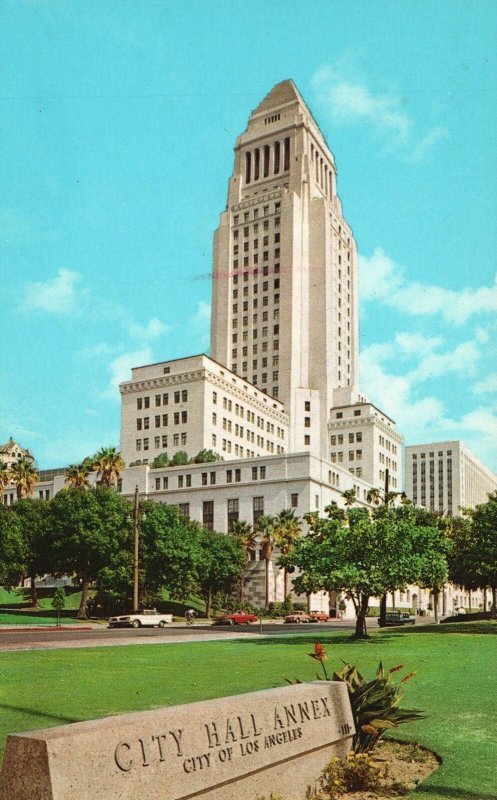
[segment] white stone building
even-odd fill
[[[387,470],[389,491],[400,491],[402,487],[402,452],[403,438],[396,430],[393,420],[364,398],[352,404],[340,405],[336,396],[336,405],[331,409],[328,427],[330,453],[329,457],[332,464],[337,464],[376,488],[383,490],[386,484]],[[341,390],[334,394],[341,396],[342,402],[347,400],[347,392]]]
[[[10,437],[6,443],[0,446],[0,463],[10,469],[14,464],[23,459],[26,459],[34,463],[34,457],[30,450],[22,447]]]
[[[186,451],[191,458],[204,449],[218,452],[223,459],[251,458],[287,452],[288,448],[288,419],[282,404],[205,355],[198,355],[134,368],[131,381],[121,384],[122,407],[121,426],[121,454],[127,466],[137,463],[148,464],[164,452],[170,457],[179,451]]]
[[[283,402],[290,419],[290,452],[306,451],[326,459],[329,455],[327,427],[335,389],[342,387],[358,393],[358,328],[357,251],[352,232],[344,218],[337,193],[335,160],[314,118],[291,80],[277,84],[251,115],[245,132],[236,141],[234,170],[229,182],[227,207],[221,217],[214,243],[211,349],[213,358]]]
[[[478,459],[470,451],[462,441],[435,442],[409,446],[405,448],[406,471],[406,494],[413,503],[450,516],[459,516],[462,508],[472,508],[487,501],[488,494],[497,490],[497,477]]]

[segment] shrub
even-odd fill
[[[181,450],[176,452],[170,462],[170,466],[183,466],[189,463],[188,455],[187,455],[186,451]]]
[[[319,788],[317,792],[308,794],[308,800],[322,800],[325,796],[327,800],[338,800],[345,792],[368,791],[377,792],[381,787],[381,779],[386,776],[386,769],[382,769],[375,764],[367,754],[349,753],[345,759],[334,757],[323,771],[319,780]]]
[[[269,602],[268,608],[267,615],[272,618],[281,618],[287,613],[284,609],[284,604],[280,602]]]
[[[293,601],[292,600],[290,595],[288,595],[285,599],[282,605],[282,609],[284,615],[292,613],[294,609]]]
[[[152,468],[158,468],[165,467],[169,466],[169,458],[167,453],[163,452],[155,458],[152,464]]]
[[[424,713],[413,709],[403,709],[399,708],[400,703],[403,696],[402,685],[416,674],[410,673],[402,678],[400,684],[395,685],[392,681],[392,673],[404,668],[405,665],[399,665],[385,672],[381,661],[376,674],[372,681],[367,681],[358,671],[355,666],[346,663],[342,670],[333,674],[332,679],[343,681],[347,684],[356,731],[352,744],[353,751],[358,754],[370,751],[387,730],[395,729],[402,724],[424,718]]]

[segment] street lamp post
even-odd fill
[[[136,485],[134,499],[134,546],[133,569],[133,611],[138,613],[139,609],[139,506],[138,485]]]

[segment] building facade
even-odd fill
[[[463,442],[457,440],[408,446],[405,451],[406,469],[406,494],[414,504],[451,516],[460,516],[462,508],[472,508],[487,501],[488,494],[497,490],[497,477],[480,461],[470,451]]]
[[[0,463],[2,464],[7,468],[13,468],[14,464],[25,458],[26,459],[34,463],[34,457],[30,450],[22,447],[10,437],[8,441],[4,445],[0,446]]]
[[[205,355],[199,355],[133,368],[131,381],[120,384],[122,403],[121,426],[121,455],[127,465],[152,463],[156,457],[166,453],[170,457],[183,450],[192,458],[203,450],[214,450],[225,460],[260,457],[288,452],[288,419],[282,404]]]
[[[220,219],[214,242],[211,348],[212,357],[283,403],[290,419],[290,452],[306,451],[323,458],[329,458],[327,427],[334,389],[345,388],[357,394],[359,374],[358,343],[357,254],[352,231],[344,218],[337,193],[335,160],[320,130],[292,80],[277,84],[252,113],[245,132],[236,140],[234,170],[229,182],[227,206]]]

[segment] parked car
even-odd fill
[[[295,611],[285,616],[285,623],[309,623],[311,620],[310,615],[303,611]],[[317,620],[312,620],[317,622],[319,620],[315,619]]]
[[[385,626],[393,626],[412,625],[416,623],[415,617],[410,614],[406,612],[395,611],[393,612],[387,612],[385,619]],[[381,619],[379,616],[377,624],[381,626]]]
[[[325,622],[329,620],[329,615],[324,612],[320,611],[311,611],[308,616],[309,616],[309,621],[312,622]]]
[[[138,613],[134,613],[127,615],[115,616],[108,618],[108,624],[109,628],[126,627],[138,628],[143,627],[158,627],[162,628],[173,622],[173,614],[160,613],[155,609],[143,609]]]
[[[242,610],[238,610],[232,613],[216,618],[213,622],[214,625],[224,625],[247,624],[256,622],[258,618],[255,614],[248,613]]]

